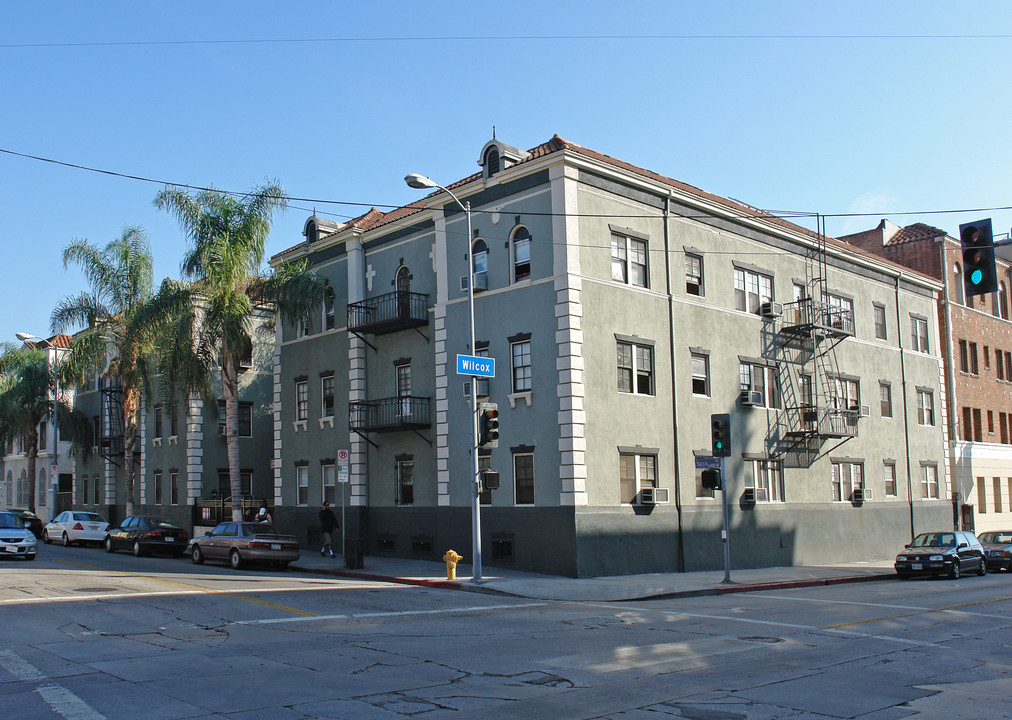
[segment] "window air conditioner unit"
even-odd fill
[[[486,290],[488,287],[487,272],[473,273],[474,287],[475,292]],[[460,290],[465,293],[468,289],[468,278],[466,275],[460,277]]]
[[[759,314],[765,318],[772,318],[781,317],[783,314],[783,304],[778,302],[763,302],[759,308]]]
[[[870,417],[870,406],[866,405],[862,405],[860,408],[860,417]]]
[[[669,503],[669,490],[666,488],[643,488],[640,492],[640,502],[645,505],[664,504]]]
[[[852,494],[852,500],[855,502],[863,502],[867,500],[871,500],[873,496],[871,488],[856,488]]]
[[[745,488],[743,496],[743,501],[747,504],[754,504],[758,502],[769,502],[768,492],[766,488]]]
[[[760,391],[742,390],[740,394],[740,401],[743,406],[763,406],[763,393]]]

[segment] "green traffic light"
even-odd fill
[[[982,282],[983,278],[983,274],[982,270],[978,268],[973,270],[969,276],[970,283],[974,285],[978,285]]]

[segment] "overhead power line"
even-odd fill
[[[1007,211],[1012,210],[1012,206],[996,206],[952,209],[891,212],[854,212],[824,213],[801,211],[773,211],[742,207],[735,217],[739,219],[762,218],[796,219],[801,218],[841,218],[930,215]],[[234,191],[218,188],[158,179],[88,166],[0,148],[0,153],[64,167],[142,182],[206,192],[218,192],[240,198],[249,195],[248,191]],[[291,196],[285,198],[290,202],[303,202],[307,203],[393,210],[405,206],[400,204],[374,203]],[[657,214],[566,213],[541,212],[524,212],[529,216],[637,219],[657,219]],[[703,219],[711,217],[708,213],[697,216],[679,213],[679,217],[690,219]],[[473,214],[490,214],[497,211],[472,209]],[[337,213],[322,213],[330,215]]]

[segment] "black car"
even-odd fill
[[[143,515],[128,516],[118,527],[110,529],[105,537],[104,546],[107,552],[114,552],[119,549],[130,549],[136,557],[153,552],[170,554],[180,557],[186,550],[189,539],[188,533],[170,520],[163,517]]]
[[[1012,571],[1012,530],[994,531],[984,532],[979,535],[979,539],[985,550],[987,559],[988,570],[997,570]]]
[[[894,566],[899,577],[905,579],[917,575],[944,575],[957,580],[963,571],[972,571],[982,576],[986,574],[988,567],[982,545],[972,533],[961,531],[938,531],[918,534],[905,550],[897,555]]]
[[[8,511],[17,515],[22,521],[27,529],[30,529],[36,538],[41,538],[44,528],[44,524],[38,516],[30,510],[16,509],[12,509]]]

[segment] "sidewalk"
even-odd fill
[[[614,601],[669,597],[685,597],[892,579],[897,578],[891,561],[831,565],[731,570],[731,584],[723,584],[724,571],[630,575],[579,579],[509,570],[501,567],[484,567],[482,583],[471,582],[471,565],[458,564],[456,570],[457,580],[447,580],[444,563],[382,556],[366,556],[361,570],[346,570],[341,555],[333,559],[320,556],[317,552],[304,552],[300,560],[290,565],[293,571],[325,574],[365,580],[417,585],[545,600],[572,601]]]

